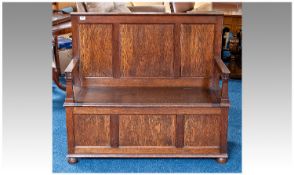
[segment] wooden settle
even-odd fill
[[[228,83],[229,71],[221,59],[221,36],[223,20],[223,13],[208,13],[184,14],[165,14],[161,13],[147,14],[112,14],[72,13],[73,51],[74,57],[66,70],[66,98],[65,103],[68,146],[68,163],[76,163],[78,158],[91,157],[150,157],[215,158],[221,163],[225,163],[228,157],[227,150],[227,135],[229,102],[228,95]],[[222,78],[222,86],[218,85]]]

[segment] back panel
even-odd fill
[[[112,25],[110,24],[80,24],[79,28],[80,28],[79,36],[80,44],[79,42],[80,54],[80,60],[81,70],[83,77],[112,77],[113,73],[112,72]]]
[[[221,30],[223,15],[193,15],[189,14],[181,15],[155,14],[151,15],[145,14],[132,14],[128,15],[110,14],[93,14],[89,15],[85,14],[73,14],[72,18],[73,26],[79,28],[73,31],[73,40],[74,48],[78,49],[73,53],[80,58],[80,71],[83,83],[94,85],[116,85],[125,80],[130,82],[132,86],[143,84],[147,86],[157,80],[162,86],[169,86],[175,83],[181,85],[177,81],[181,82],[186,81],[185,85],[198,86],[208,85],[209,78],[212,76],[213,60],[214,56],[220,56],[221,42]],[[194,83],[187,82],[192,80]],[[176,80],[174,81],[168,81],[172,79]]]
[[[213,56],[214,28],[214,24],[185,24],[181,26],[181,77],[191,77],[195,76],[206,77],[211,74]]]
[[[173,65],[174,63],[174,50],[173,29],[173,25],[169,24],[165,25],[159,24],[124,24],[120,26],[120,31],[121,41],[120,45],[121,61],[121,65],[120,69],[121,77],[172,77],[174,73]]]

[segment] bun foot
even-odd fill
[[[78,159],[74,157],[68,157],[68,163],[70,164],[74,164],[78,162]]]
[[[223,164],[227,162],[227,158],[217,158],[217,162]]]

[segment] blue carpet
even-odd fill
[[[65,97],[65,93],[54,84],[52,85],[53,109],[53,172],[58,173],[64,172],[65,173],[83,172],[92,173],[102,173],[106,172],[119,173],[174,173],[196,173],[228,172],[237,173],[241,172],[241,129],[241,95],[242,97],[241,88],[242,84],[240,80],[229,80],[229,93],[231,104],[229,115],[229,133],[228,137],[229,159],[226,164],[219,164],[213,159],[116,159],[112,158],[98,159],[80,159],[79,163],[72,165],[68,164],[66,159],[67,151],[65,115],[65,111],[63,105]]]

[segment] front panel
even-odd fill
[[[175,115],[120,115],[119,122],[119,142],[120,146],[175,146]]]
[[[78,146],[109,146],[110,144],[110,116],[108,115],[74,115],[74,125],[75,141],[75,145]]]
[[[221,136],[221,115],[201,114],[184,115],[160,114],[161,115],[151,114],[138,115],[130,114],[117,115],[117,122],[111,121],[116,118],[109,115],[88,115],[74,114],[74,128],[75,152],[78,153],[117,154],[135,154],[139,153],[150,154],[216,154],[220,153],[221,144],[220,140]],[[184,122],[179,122],[180,119]],[[111,143],[117,143],[114,145]]]
[[[220,120],[220,116],[218,115],[185,115],[184,134],[184,144],[185,146],[194,147],[199,147],[204,146],[202,147],[208,146],[206,147],[212,146],[216,146],[220,145],[220,127],[221,125]]]

